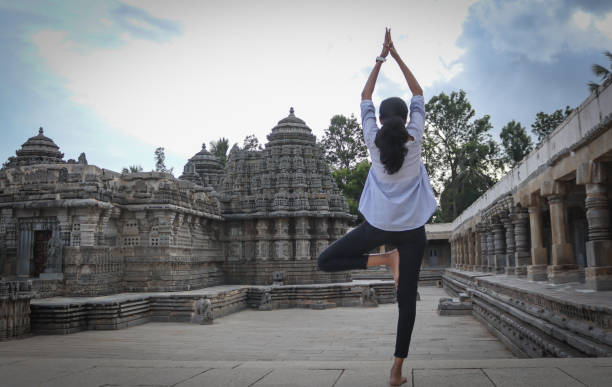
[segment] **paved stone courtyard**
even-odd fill
[[[292,309],[266,311],[245,310],[219,319],[209,326],[183,323],[152,323],[118,331],[89,331],[63,336],[40,336],[0,343],[0,379],[3,386],[252,386],[384,386],[393,352],[397,305],[383,305],[376,308],[339,308],[324,310]],[[413,386],[500,386],[511,385],[604,386],[612,376],[612,361],[608,359],[517,359],[479,323],[470,316],[440,317],[435,312],[438,298],[445,295],[442,289],[423,286],[411,351],[404,370]]]

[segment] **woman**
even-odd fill
[[[392,42],[389,29],[387,28],[383,48],[361,94],[361,113],[364,138],[369,151],[372,163],[359,203],[359,209],[366,221],[329,246],[318,258],[319,269],[326,271],[337,271],[359,269],[385,265],[391,268],[396,285],[399,313],[393,366],[390,372],[390,385],[397,386],[407,381],[402,375],[402,364],[407,355],[415,319],[417,287],[421,262],[426,242],[424,225],[433,214],[437,206],[426,170],[421,159],[421,147],[425,116],[423,93],[416,79],[400,57]],[[410,103],[410,120],[407,126],[408,108],[402,99],[395,97],[384,100],[379,107],[379,118],[382,125],[380,130],[376,124],[375,111],[371,98],[380,69],[390,52],[404,75],[413,96]],[[382,254],[367,254],[374,248],[384,244],[393,244],[398,249]]]

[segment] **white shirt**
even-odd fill
[[[424,164],[421,159],[421,148],[425,117],[424,98],[418,95],[412,97],[410,104],[410,119],[406,129],[415,141],[408,140],[406,144],[408,152],[400,169],[392,175],[388,174],[380,160],[379,150],[374,142],[379,129],[376,122],[375,108],[371,100],[362,100],[361,105],[362,126],[365,142],[369,151],[372,163],[359,203],[359,209],[368,223],[377,228],[388,231],[403,231],[418,228],[424,225],[435,212],[437,205]]]

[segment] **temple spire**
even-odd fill
[[[43,127],[39,127],[39,135],[43,135]]]

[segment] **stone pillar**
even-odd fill
[[[458,246],[459,250],[458,259],[458,263],[457,268],[460,270],[464,269],[463,268],[464,254],[464,244],[463,235],[459,234],[458,237]]]
[[[296,249],[295,256],[296,260],[306,260],[311,259],[310,252],[310,244],[309,223],[307,217],[297,217],[296,220],[295,233],[296,231]]]
[[[450,249],[450,268],[454,268],[455,266],[455,242],[455,241],[451,234],[451,237],[449,237]]]
[[[325,218],[315,218],[315,249],[317,257],[329,246],[329,239],[327,219]]]
[[[609,203],[606,176],[606,171],[603,164],[598,162],[591,162],[580,165],[577,171],[577,184],[586,184],[586,198],[585,202],[588,225],[588,240],[586,244],[587,262],[588,266],[585,270],[585,282],[588,287],[595,290],[612,290],[612,241]]]
[[[551,246],[552,265],[548,266],[547,272],[549,281],[556,284],[579,281],[579,274],[578,267],[576,263],[572,245],[569,241],[569,229],[567,219],[564,196],[566,192],[565,184],[561,182],[555,182],[549,185],[553,188],[548,197],[550,212],[552,235],[552,248]]]
[[[454,267],[457,269],[460,269],[461,255],[460,257],[461,253],[460,238],[458,234],[457,234],[455,238],[455,263]]]
[[[505,243],[506,247],[505,258],[505,275],[515,275],[515,244],[514,225],[510,216],[506,216],[501,220],[505,230]]]
[[[473,246],[473,239],[472,235],[471,230],[467,229],[465,238],[466,242],[466,258],[464,266],[464,270],[469,271],[471,271],[473,266],[473,258],[474,260],[473,253],[474,255]]]
[[[480,252],[478,256],[479,260],[475,269],[475,271],[486,271],[487,243],[487,239],[486,226],[481,223],[477,225],[478,238],[480,243],[479,248]]]
[[[469,246],[469,231],[465,231],[464,233],[463,240],[464,251],[462,269],[465,270],[469,270],[470,249]]]
[[[274,241],[273,243],[274,247],[274,259],[281,260],[289,260],[291,257],[290,245],[289,240],[289,219],[284,217],[280,217],[275,219],[275,227],[276,231],[273,237]]]
[[[494,246],[494,250],[493,271],[496,273],[503,273],[504,271],[505,261],[506,257],[505,232],[502,224],[500,220],[496,220],[493,224]]]
[[[527,276],[527,267],[531,261],[531,257],[529,249],[529,238],[528,229],[529,215],[525,209],[521,207],[517,207],[517,210],[512,221],[514,226],[515,252],[515,275],[520,276]]]
[[[98,224],[99,216],[98,212],[88,208],[87,213],[83,214],[79,213],[80,233],[80,247],[91,246],[95,246],[96,239],[95,237]]]
[[[463,243],[462,242],[463,247],[462,264],[462,270],[468,270],[469,254],[469,247],[468,232],[464,231],[462,239]]]
[[[19,233],[19,238],[17,254],[17,271],[16,273],[18,277],[30,277],[30,267],[33,256],[34,233],[31,223],[19,223],[18,227]]]
[[[67,210],[63,209],[58,212],[57,216],[59,236],[64,246],[70,246],[70,235],[72,227],[71,220],[70,222],[70,217]]]
[[[160,246],[169,247],[172,237],[172,228],[174,223],[174,219],[176,214],[168,211],[155,211],[154,216],[158,221],[159,243]]]
[[[229,221],[229,238],[227,260],[230,261],[240,261],[244,258],[243,249],[243,223],[240,221]],[[175,240],[177,237],[176,232],[175,234]]]
[[[146,215],[147,215],[145,211],[138,211],[135,215],[138,226],[138,233],[140,242],[139,245],[145,247],[150,246],[150,233],[151,225]]]
[[[487,265],[486,272],[494,272],[495,253],[494,236],[494,232],[492,228],[493,226],[492,224],[488,224],[489,229],[487,232]]]
[[[105,237],[109,221],[112,214],[112,208],[108,208],[103,210],[99,220],[97,234],[96,238],[97,242],[97,245],[104,246],[108,245]],[[60,226],[61,229],[61,223]]]
[[[256,244],[255,259],[258,261],[264,261],[270,258],[269,246],[269,242],[270,236],[268,230],[268,223],[267,219],[257,219],[256,224],[256,240]]]
[[[543,281],[547,279],[547,253],[546,249],[543,245],[543,229],[541,211],[541,198],[534,193],[528,200],[528,207],[530,227],[531,251],[531,264],[527,268],[527,275],[529,280],[536,281]]]

